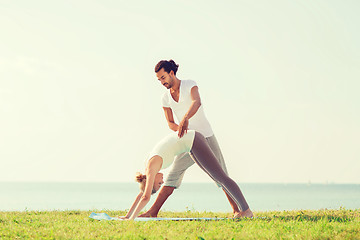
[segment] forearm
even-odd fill
[[[166,119],[168,123],[169,128],[174,131],[178,131],[178,124],[176,124],[174,120],[173,115],[171,108],[167,107],[163,107]]]
[[[178,132],[178,125],[176,123],[170,122],[169,121],[168,125],[170,129],[176,132],[177,130]]]
[[[184,115],[183,119],[188,119],[188,120],[192,117],[193,117],[200,107],[201,106],[201,102],[198,100],[193,100],[191,105],[187,113]]]
[[[146,205],[150,200],[150,197],[142,197],[137,206],[135,210],[129,219],[132,220],[133,220],[138,216],[140,212]]]
[[[130,217],[134,211],[140,200],[142,195],[142,192],[140,192],[133,203],[125,217],[126,218],[130,218]]]

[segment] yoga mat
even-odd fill
[[[227,218],[136,218],[135,221],[161,221],[165,220],[170,221],[208,221],[213,220],[211,221],[223,220]],[[123,219],[120,219],[116,217],[110,217],[108,214],[104,213],[90,213],[92,214],[88,217],[97,220],[114,220],[123,221]]]

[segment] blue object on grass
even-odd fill
[[[227,218],[136,218],[135,221],[159,221],[163,220],[174,221],[202,221],[219,220],[223,220]],[[120,220],[120,221],[124,219],[122,219],[115,217],[110,217],[108,214],[104,213],[91,213],[91,215],[89,217],[96,220]]]

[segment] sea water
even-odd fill
[[[139,191],[137,183],[34,183],[4,182],[0,184],[0,211],[16,211],[37,210],[41,211],[50,210],[128,210]],[[360,184],[271,184],[249,183],[238,183],[251,209],[255,211],[288,210],[311,209],[309,210],[324,209],[337,209],[341,208],[350,209],[360,208]],[[175,190],[172,196],[165,203],[162,210],[173,211],[201,211],[224,212],[231,212],[231,208],[223,191],[216,187],[215,183],[183,183],[179,189]],[[148,209],[154,201],[157,195],[155,194],[146,208]]]

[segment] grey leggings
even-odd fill
[[[222,169],[218,161],[209,146],[205,138],[201,133],[195,132],[195,136],[192,148],[189,155],[193,158],[194,162],[198,164],[200,168],[204,171],[215,181],[221,184],[224,191],[232,198],[239,208],[243,211],[250,209],[238,185],[229,177],[225,173]]]

